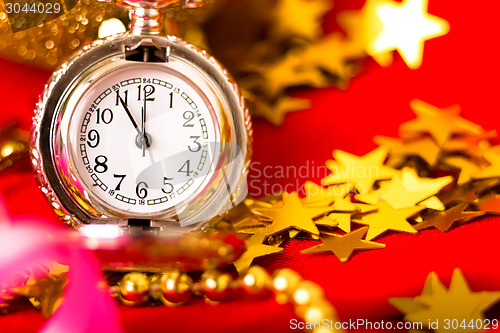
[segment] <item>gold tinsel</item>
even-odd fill
[[[102,21],[114,17],[124,21],[128,20],[127,12],[114,4],[100,3],[89,0],[81,0],[70,12],[34,28],[13,33],[10,24],[4,3],[0,1],[0,57],[14,61],[28,64],[47,69],[53,69],[68,58],[74,52],[97,38],[98,29]]]

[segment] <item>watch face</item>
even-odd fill
[[[213,108],[205,94],[188,78],[167,67],[144,64],[136,64],[112,71],[88,85],[73,109],[68,130],[70,163],[75,175],[89,197],[108,210],[134,217],[148,216],[164,212],[198,194],[206,186],[214,172],[220,146],[220,129]]]

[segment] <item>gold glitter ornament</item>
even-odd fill
[[[3,2],[0,2],[0,57],[14,61],[27,64],[46,69],[53,69],[64,61],[72,54],[97,38],[99,27],[104,20],[111,18],[117,18],[128,25],[128,12],[114,4],[97,2],[92,0],[81,0],[70,12],[44,24],[30,29],[13,33],[10,26]]]

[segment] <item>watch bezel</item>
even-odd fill
[[[230,197],[232,202],[222,203],[221,188],[214,192],[210,202],[219,202],[211,214],[219,214],[233,205],[244,187],[251,153],[251,121],[244,101],[234,81],[223,67],[205,51],[172,36],[139,36],[125,33],[97,41],[85,48],[57,70],[48,82],[35,111],[32,133],[31,148],[32,161],[40,186],[56,213],[69,224],[77,227],[87,224],[96,224],[109,223],[127,226],[130,216],[107,215],[75,197],[74,192],[61,178],[55,156],[53,131],[56,126],[62,105],[67,93],[78,84],[76,83],[98,67],[108,63],[118,64],[124,57],[124,47],[145,42],[169,49],[169,57],[185,61],[198,69],[200,74],[211,88],[217,90],[224,100],[221,111],[227,119],[231,132],[231,139],[239,149],[242,156],[242,164],[231,167],[228,174],[223,174],[225,181],[229,182],[234,193]],[[189,221],[204,220],[203,212],[197,211],[200,207],[186,207],[185,216],[181,219],[163,220],[154,215],[150,216],[154,223],[160,226],[180,220],[184,221],[186,225],[191,225]]]

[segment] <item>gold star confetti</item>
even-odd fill
[[[482,211],[465,211],[469,204],[466,202],[462,202],[457,205],[446,210],[441,212],[434,212],[428,216],[424,217],[424,221],[414,226],[416,230],[421,230],[433,227],[443,232],[447,231],[457,222],[465,222],[474,218],[481,216],[486,213]]]
[[[376,10],[376,14],[382,23],[383,27],[381,32],[367,46],[367,50],[369,54],[374,56],[397,50],[410,68],[415,69],[421,66],[423,57],[424,41],[446,34],[450,30],[448,22],[441,18],[431,15],[427,13],[428,0],[405,0],[401,3],[391,1],[378,6]]]
[[[400,126],[400,135],[404,138],[411,138],[416,135],[429,134],[435,139],[438,145],[442,146],[446,140],[450,139],[453,134],[463,134],[476,135],[484,132],[481,126],[468,121],[460,117],[460,107],[456,105],[444,109],[440,109],[423,101],[415,99],[411,101],[410,106],[417,116],[417,119],[405,123]]]
[[[336,161],[327,161],[327,167],[333,172],[322,180],[322,184],[327,185],[343,184],[344,183],[352,184],[359,193],[364,193],[371,190],[375,181],[383,179],[390,179],[397,171],[389,167],[383,165],[387,155],[387,150],[383,148],[378,148],[361,157],[350,154],[340,150],[336,150],[332,153]]]
[[[440,191],[440,190],[454,179],[450,176],[434,179],[420,178],[412,168],[404,168],[401,172],[393,177],[390,183],[383,187],[384,188],[376,194],[394,208],[399,209],[411,207],[423,202]],[[445,209],[441,202],[437,198],[422,205],[429,208],[438,209]],[[357,195],[356,198],[364,202],[375,204],[373,196],[367,195]]]
[[[338,257],[341,262],[346,262],[354,251],[364,250],[379,249],[384,248],[386,245],[368,241],[362,239],[368,231],[368,227],[364,227],[345,235],[340,235],[323,233],[319,236],[323,243],[308,249],[301,251],[301,254],[307,254],[321,252],[331,251]]]
[[[400,156],[409,157],[416,156],[420,157],[431,166],[434,166],[438,160],[441,149],[439,147],[431,138],[425,137],[405,142],[399,139],[381,136],[375,136],[374,141],[379,145],[384,147],[388,150],[391,157],[402,157]]]
[[[370,240],[389,230],[401,232],[405,232],[414,234],[418,232],[406,219],[410,217],[424,209],[424,207],[417,206],[400,209],[393,209],[390,205],[383,201],[378,202],[378,211],[374,213],[364,216],[360,219],[356,219],[354,222],[370,226],[365,240]]]
[[[310,206],[327,206],[331,205],[336,201],[342,199],[346,197],[350,190],[350,186],[345,184],[336,186],[330,186],[326,188],[316,184],[310,181],[306,181],[304,185],[304,189],[306,193],[304,204]]]
[[[273,27],[272,33],[276,39],[284,39],[292,37],[302,38],[308,40],[314,40],[320,37],[322,33],[321,28],[321,18],[326,12],[330,10],[332,5],[330,1],[326,0],[279,0],[275,12],[274,20],[276,23]]]
[[[287,88],[295,86],[306,86],[323,87],[327,85],[327,80],[318,68],[314,67],[304,67],[302,57],[295,55],[289,55],[276,63],[275,63],[261,67],[258,71],[263,79],[258,81],[258,83],[261,87],[262,93],[266,95],[268,99],[273,100]]]
[[[500,214],[500,194],[495,194],[493,195],[487,195],[483,197],[481,197],[478,201],[478,208],[482,211],[484,211],[491,214]]]
[[[485,151],[491,148],[491,144],[488,140],[496,137],[497,135],[496,131],[495,130],[476,135],[464,135],[454,138],[452,138],[443,144],[442,149],[453,152],[462,152],[471,156],[476,156],[481,157]]]
[[[401,173],[394,177],[383,195],[384,200],[394,208],[404,208],[413,206],[437,193],[445,186],[452,182],[453,178],[449,176],[433,179],[421,178],[417,175],[415,170],[408,168],[404,168]],[[429,208],[440,209],[441,207],[427,207]]]
[[[246,241],[246,250],[238,260],[233,263],[237,271],[241,272],[249,268],[255,258],[265,256],[270,254],[282,252],[284,249],[278,247],[262,244],[268,231],[264,230],[259,233],[253,236]]]
[[[484,153],[484,157],[491,165],[476,173],[474,176],[475,179],[479,179],[496,178],[500,177],[500,151],[495,147]]]
[[[296,193],[290,194],[283,194],[283,206],[274,208],[256,208],[255,211],[272,219],[273,221],[267,232],[268,235],[273,235],[280,232],[293,228],[318,236],[319,232],[312,219],[320,216],[331,210],[331,208],[315,208],[313,207],[307,208],[302,205],[300,199]]]
[[[367,0],[361,10],[357,11],[344,11],[339,14],[337,19],[341,27],[346,31],[349,38],[351,48],[356,48],[360,51],[367,52],[368,47],[377,37],[383,31],[383,23],[377,14],[378,8],[393,1],[381,0]],[[383,52],[385,53],[374,54],[370,54],[377,62],[383,66],[389,66],[393,60],[393,55],[389,52]]]
[[[311,102],[307,99],[284,96],[284,97],[278,99],[278,101],[274,104],[268,104],[264,102],[260,103],[259,102],[259,106],[254,113],[259,116],[263,117],[273,124],[277,126],[281,125],[285,118],[286,114],[291,112],[309,109],[311,106]]]
[[[338,228],[347,233],[351,232],[351,224],[352,214],[350,213],[335,213],[337,212],[329,214],[327,216],[315,222],[317,225],[326,226],[335,226],[335,223]],[[331,225],[328,225],[328,221],[330,221]]]
[[[471,181],[474,175],[478,173],[481,169],[481,167],[471,160],[460,156],[456,156],[454,157],[450,157],[444,160],[444,163],[453,167],[457,168],[460,172],[459,179],[458,177],[457,184],[462,185]]]
[[[355,48],[351,47],[349,43],[346,43],[341,33],[333,33],[328,35],[316,43],[307,46],[302,55],[305,63],[309,66],[319,68],[338,78],[342,81],[351,78],[353,75],[354,68],[346,64],[347,60],[357,58],[361,58],[362,54]]]
[[[500,146],[492,146],[489,140],[495,132],[485,132],[482,127],[459,117],[460,108],[456,106],[441,110],[421,101],[415,100],[410,103],[417,115],[417,119],[401,125],[401,138],[376,137],[374,141],[382,146],[363,156],[357,156],[338,150],[333,153],[335,160],[330,160],[325,163],[332,173],[322,180],[323,186],[307,181],[304,185],[305,197],[301,199],[296,193],[270,196],[258,199],[246,199],[243,207],[238,208],[234,221],[229,218],[237,232],[248,235],[266,233],[260,244],[275,247],[280,246],[292,238],[311,239],[328,238],[333,240],[342,237],[350,238],[352,225],[358,224],[365,225],[366,232],[365,241],[369,241],[385,233],[398,232],[414,233],[433,227],[445,232],[454,226],[459,226],[487,214],[500,214]],[[339,254],[342,260],[349,258],[348,254]],[[344,236],[331,234],[344,231]],[[264,253],[272,250],[263,246]],[[313,249],[320,252],[320,246]]]
[[[425,329],[430,329],[429,324],[437,321],[441,324],[445,322],[445,320],[456,319],[459,324],[465,321],[465,331],[472,332],[476,331],[475,327],[468,326],[471,321],[481,320],[485,319],[484,313],[496,303],[500,300],[500,292],[485,291],[479,292],[472,292],[469,287],[462,273],[459,269],[455,269],[451,281],[449,290],[442,284],[435,273],[431,273],[427,279],[425,288],[421,295],[414,298],[390,298],[389,302],[405,314],[404,320],[411,322],[419,322],[423,323]],[[443,325],[438,325],[434,332],[448,332]]]

